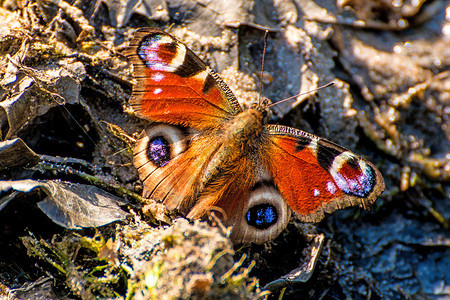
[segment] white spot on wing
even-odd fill
[[[164,74],[160,73],[154,73],[151,78],[152,78],[153,81],[158,82],[162,81],[165,78]]]
[[[151,67],[149,68],[155,71],[164,71],[168,70],[168,69],[165,63],[161,62],[156,62],[152,63],[149,67]]]
[[[157,95],[161,93],[162,91],[162,89],[160,88],[155,88],[153,92],[153,94]]]
[[[156,53],[153,51],[148,51],[144,52],[146,53],[146,60],[148,60],[152,61],[157,59],[158,57],[157,53]]]
[[[355,191],[359,190],[359,183],[357,179],[350,179],[348,180],[348,184],[349,186],[351,191]]]
[[[337,192],[337,188],[336,186],[333,182],[329,181],[328,180],[326,187],[327,185],[327,189],[330,194],[335,194],[336,190]]]
[[[202,82],[206,81],[207,75],[208,77],[208,73],[205,69],[204,71],[202,71],[196,74],[192,77]]]
[[[173,43],[174,40],[169,36],[161,35],[156,44],[155,42],[154,45],[165,44],[169,44]]]
[[[308,147],[313,153],[317,154],[318,152],[317,153],[318,146],[317,141],[319,140],[315,140],[313,138],[308,145]]]
[[[177,50],[174,56],[174,57],[170,63],[171,66],[175,69],[176,69],[182,65],[184,61],[186,54],[187,51],[185,46],[181,44],[178,43],[176,48]]]
[[[320,191],[318,189],[314,189],[313,191],[313,195],[316,197],[320,195]]]
[[[330,173],[335,181],[338,187],[345,192],[349,194],[350,190],[346,180],[343,176],[334,169],[332,168],[330,171]]]

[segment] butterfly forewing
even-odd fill
[[[241,111],[240,107],[235,97],[223,81],[190,50],[184,45],[167,33],[157,30],[145,28],[137,31],[134,38],[124,53],[131,61],[134,67],[134,76],[137,81],[133,88],[133,92],[130,103],[137,116],[159,122],[163,122],[200,129],[213,128]]]
[[[375,166],[366,160],[352,153],[346,149],[326,140],[313,135],[293,128],[276,125],[267,125],[264,130],[267,140],[263,154],[263,158],[273,176],[276,185],[289,205],[303,221],[318,222],[324,217],[324,213],[330,213],[336,210],[350,206],[357,205],[368,209],[384,189],[384,181],[380,173]]]

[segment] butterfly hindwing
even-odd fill
[[[153,123],[142,132],[134,150],[134,164],[138,171],[144,186],[143,197],[160,200],[170,209],[176,209],[186,215],[189,209],[193,206],[198,194],[202,189],[202,180],[201,176],[203,171],[207,166],[220,144],[215,142],[215,137],[210,134],[206,134],[200,135],[195,131],[173,125],[161,123]]]
[[[384,189],[384,181],[381,174],[374,165],[346,149],[326,140],[305,132],[293,128],[277,125],[266,125],[264,130],[268,142],[265,147],[265,154],[262,155],[273,177],[275,184],[288,204],[301,220],[311,222],[318,222],[324,217],[324,213],[330,213],[338,209],[355,205],[365,208],[369,208]]]
[[[189,49],[183,44],[165,32],[155,29],[145,28],[137,31],[129,46],[123,53],[132,61],[134,68],[134,76],[138,83],[134,85],[130,104],[137,115],[142,118],[200,129],[213,128],[220,122],[224,121],[242,110],[235,97],[224,82]]]

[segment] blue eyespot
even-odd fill
[[[248,224],[258,229],[264,230],[268,228],[278,221],[278,214],[275,207],[273,205],[265,203],[266,204],[261,204],[253,206],[248,211],[246,215],[246,220]]]
[[[152,138],[149,143],[147,154],[148,154],[148,157],[152,163],[158,167],[162,167],[169,163],[170,159],[170,148],[168,142],[163,137],[159,136]]]

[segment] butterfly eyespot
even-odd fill
[[[165,166],[170,160],[170,148],[168,143],[163,137],[159,136],[152,138],[149,143],[147,154],[149,158],[153,163],[155,165],[159,167]]]
[[[334,159],[330,173],[337,185],[344,193],[363,198],[370,194],[375,184],[376,177],[375,172],[371,166],[362,160],[356,158],[348,152],[344,152]]]
[[[231,233],[231,237],[233,241],[245,243],[252,242],[259,243],[263,243],[274,238],[286,227],[290,217],[291,211],[289,207],[278,190],[274,187],[272,182],[267,181],[257,183],[249,195],[242,216],[233,225],[233,229]]]
[[[187,146],[188,133],[183,128],[165,124],[156,123],[143,131],[139,140],[135,148],[135,165],[138,169],[144,166],[146,174],[155,168],[164,167],[174,158],[186,150]]]
[[[260,204],[252,207],[248,210],[246,216],[246,220],[249,225],[254,227],[258,229],[266,229],[276,223],[278,219],[278,214],[276,209],[273,205],[266,203]]]

